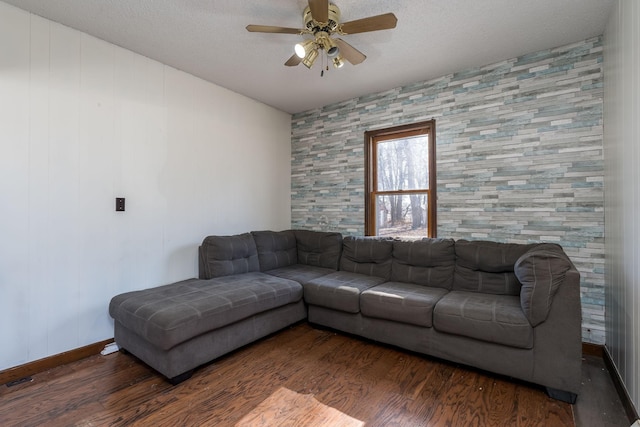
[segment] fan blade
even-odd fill
[[[349,61],[351,64],[356,65],[362,62],[366,59],[366,55],[365,55],[349,44],[341,39],[337,38],[334,40],[340,51],[340,55],[345,59]]]
[[[308,0],[309,7],[311,12],[311,15],[315,21],[319,22],[324,23],[328,22],[328,18],[329,2],[328,0]]]
[[[286,61],[284,65],[287,66],[297,66],[302,60],[302,58],[300,58],[294,53],[292,57],[288,58],[290,59]]]
[[[396,28],[397,18],[393,13],[384,14],[343,23],[340,27],[341,31],[346,34],[352,34]]]
[[[250,32],[274,33],[291,34],[303,34],[304,30],[292,28],[272,26],[258,25],[247,25],[246,29]]]

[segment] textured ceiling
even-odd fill
[[[367,55],[367,60],[356,66],[347,63],[340,71],[332,67],[321,77],[319,59],[311,70],[303,66],[285,67],[284,63],[293,53],[293,46],[302,37],[297,35],[250,33],[245,30],[247,23],[302,28],[302,10],[308,5],[305,0],[2,0],[7,3],[113,43],[289,113],[295,113],[351,98],[441,76],[468,68],[485,65],[535,51],[564,45],[602,34],[614,0],[335,0],[342,13],[342,22],[393,11],[398,19],[397,29],[343,36],[345,40]]]

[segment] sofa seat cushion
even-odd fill
[[[360,294],[364,291],[379,284],[383,283],[385,279],[378,277],[343,271],[338,271],[312,280],[304,284],[304,299],[308,304],[320,306],[351,313],[358,313],[360,310]]]
[[[296,281],[303,285],[314,279],[336,272],[334,269],[318,267],[309,265],[299,264],[273,269],[265,273]]]
[[[360,307],[362,315],[427,327],[432,327],[433,310],[438,300],[449,292],[445,289],[400,282],[387,282],[361,292]]]
[[[521,307],[519,296],[486,294],[463,291],[451,291],[440,299],[435,307],[433,325],[437,331],[460,335],[489,342],[521,348],[533,348],[533,330]]]
[[[120,294],[111,300],[109,308],[110,315],[124,326],[158,347],[167,350],[180,343],[201,334],[230,324],[268,310],[301,300],[303,293],[302,286],[297,282],[258,272],[216,278],[208,280],[192,279],[154,288]]]

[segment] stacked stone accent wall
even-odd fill
[[[335,230],[347,235],[364,235],[364,131],[432,119],[436,120],[436,142],[438,214],[437,237],[480,239],[520,243],[544,241],[561,244],[581,273],[584,342],[604,344],[604,300],[603,95],[602,37],[598,37],[570,45],[533,53],[498,63],[392,89],[297,114],[292,117],[292,227],[317,230]]]

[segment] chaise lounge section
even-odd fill
[[[298,230],[258,231],[234,236],[208,236],[200,248],[200,273],[198,278],[150,289],[125,293],[112,298],[109,310],[115,321],[115,337],[118,344],[176,383],[189,377],[193,369],[226,353],[302,320],[406,349],[523,380],[544,386],[552,397],[574,403],[579,390],[581,369],[581,317],[579,274],[560,246],[553,244],[520,244],[444,239],[405,241],[382,238],[343,236],[338,233]]]
[[[300,231],[288,233],[278,241],[284,249],[270,243],[270,253],[263,251],[260,259],[265,266],[273,267],[281,275],[261,273],[256,240],[260,243],[270,240],[269,233],[246,233],[234,236],[212,236],[205,238],[200,248],[200,277],[149,289],[129,292],[115,296],[110,302],[109,313],[114,319],[114,336],[119,347],[133,354],[176,384],[190,377],[193,369],[216,358],[306,318],[307,313],[301,281],[327,274],[337,268],[343,237],[337,233],[312,233]],[[279,271],[276,267],[287,264],[288,269]]]

